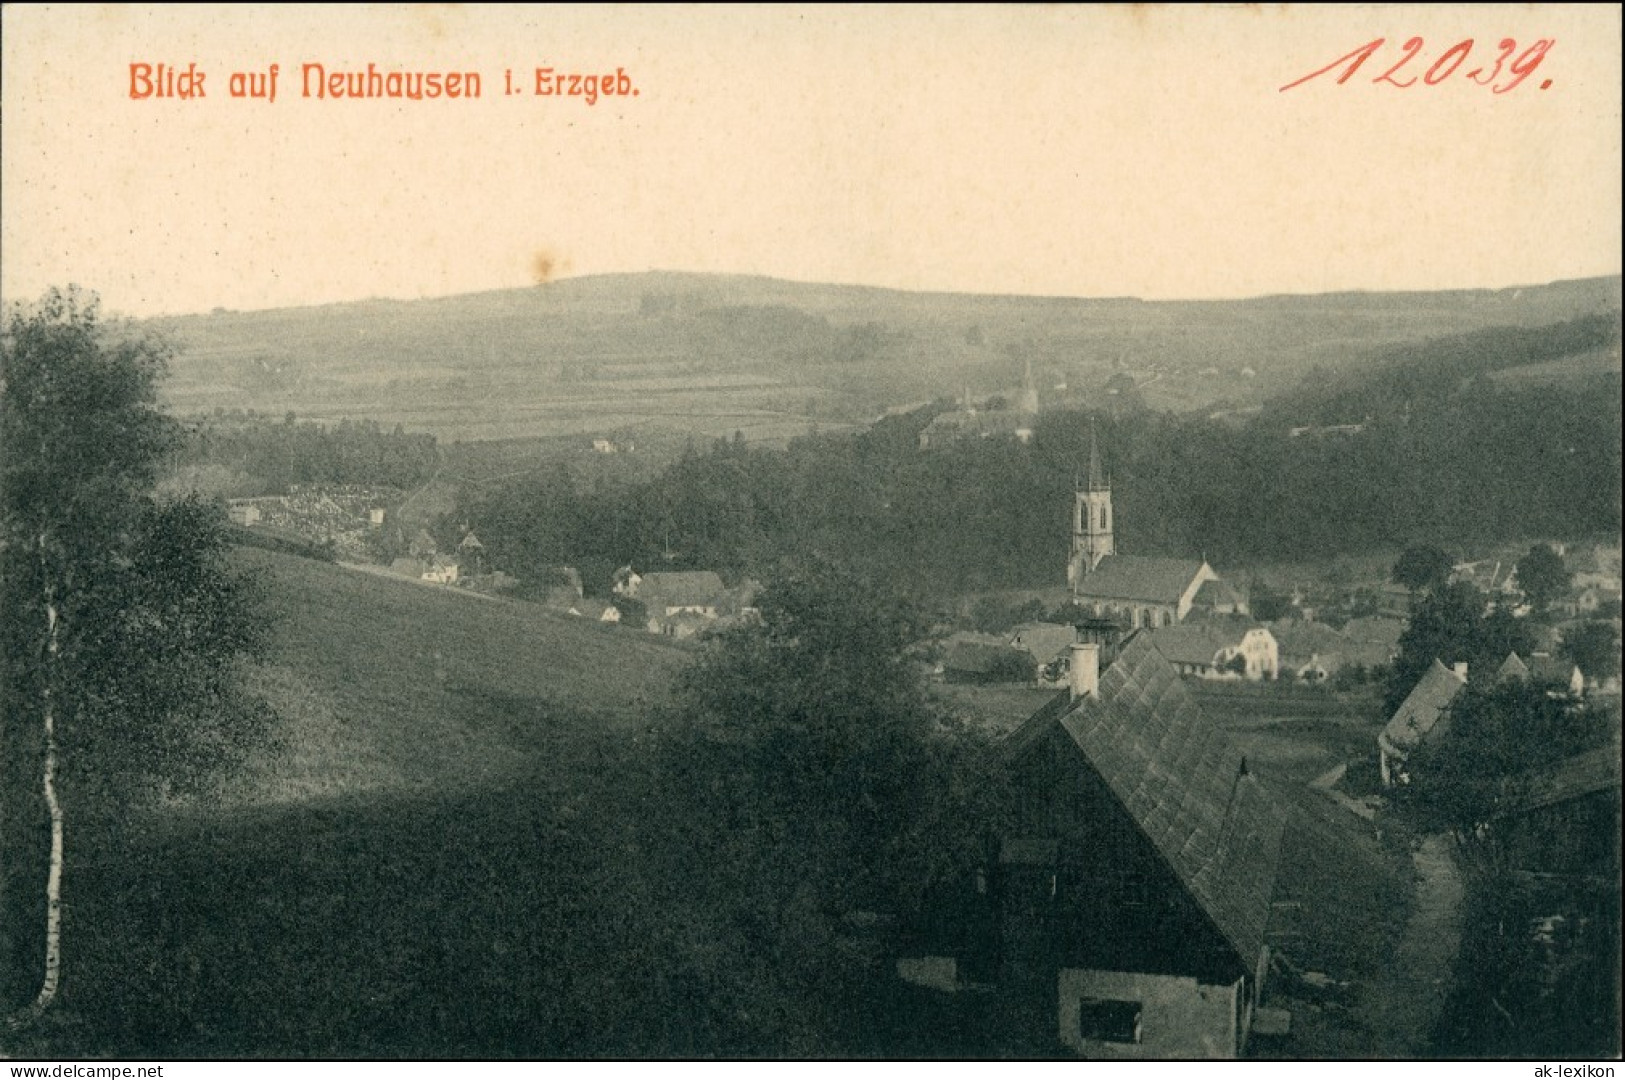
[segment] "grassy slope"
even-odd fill
[[[458,592],[349,571],[337,566],[245,548],[236,553],[238,563],[271,576],[277,628],[273,655],[249,677],[289,724],[287,746],[235,789],[236,796],[253,802],[278,801],[346,790],[448,790],[514,774],[564,725],[588,724],[605,731],[632,732],[649,702],[663,698],[670,679],[691,651],[629,629],[605,626],[522,604],[487,600]]]
[[[15,1053],[134,1056],[597,1056],[668,1044],[658,1010],[637,1005],[639,967],[659,946],[661,927],[626,924],[625,911],[641,885],[628,827],[644,807],[638,747],[645,702],[664,689],[688,651],[645,636],[265,552],[241,550],[235,558],[269,573],[280,618],[273,655],[252,677],[287,720],[285,744],[233,784],[224,801],[117,823],[79,821],[69,852],[64,1006]]]

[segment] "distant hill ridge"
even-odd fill
[[[1343,370],[1429,340],[1506,327],[1530,328],[1619,311],[1622,279],[1614,276],[1507,289],[1269,296],[1237,300],[1154,300],[912,292],[860,285],[806,283],[761,277],[659,271],[569,278],[542,286],[415,300],[367,300],[319,306],[167,317],[148,321],[178,347],[165,397],[178,413],[247,409],[320,418],[371,418],[458,439],[593,432],[657,421],[698,434],[791,434],[812,424],[865,424],[890,405],[945,397],[1009,395],[1030,363],[1044,404],[1090,405],[1107,378],[1120,371],[1134,379],[1148,407],[1178,411],[1256,405],[1315,370]]]

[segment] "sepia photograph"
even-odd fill
[[[1621,9],[1616,5],[85,5],[0,5],[0,1052],[10,1076],[172,1078],[278,1062],[1521,1062],[1516,1076],[1611,1076],[1621,1053]]]

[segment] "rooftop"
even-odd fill
[[[1122,555],[1111,555],[1102,560],[1098,567],[1083,577],[1076,590],[1079,597],[1109,600],[1129,600],[1173,605],[1177,603],[1206,564],[1200,559],[1177,559]]]
[[[1098,699],[1071,700],[1060,692],[1006,740],[1012,754],[1020,752],[1059,724],[1231,947],[1250,963],[1264,944],[1283,825],[1281,812],[1221,728],[1208,719],[1146,632],[1129,637],[1118,656],[1101,675]]]
[[[1445,711],[1466,684],[1465,678],[1435,659],[1383,729],[1383,736],[1393,749],[1403,752],[1413,749],[1434,730]]]

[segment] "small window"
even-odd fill
[[[1133,1044],[1141,1043],[1141,1026],[1142,1006],[1140,1002],[1108,999],[1084,998],[1079,1001],[1079,1035],[1086,1040]]]

